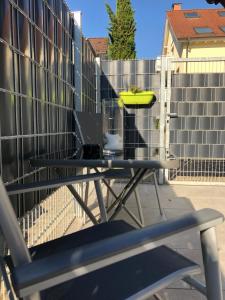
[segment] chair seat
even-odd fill
[[[95,242],[108,238],[124,233],[128,232],[135,229],[134,227],[122,220],[118,220],[116,221],[99,224],[86,229],[81,230],[74,233],[62,237],[31,248],[29,250],[33,261],[37,259],[40,259],[60,252],[79,247]],[[12,269],[12,265],[11,256],[6,256],[5,260],[9,268]]]
[[[79,299],[86,300],[122,300],[138,293],[144,295],[150,296],[152,295],[169,284],[186,276],[200,273],[200,269],[198,265],[184,257],[176,252],[165,246],[161,246],[147,252],[143,253],[93,272],[86,275],[69,281],[49,289],[41,293],[41,300],[65,300]]]
[[[65,251],[71,249],[76,248],[111,237],[128,232],[135,229],[134,227],[122,220],[118,220],[118,221],[103,223],[87,228],[65,236],[31,248],[29,250],[31,254],[33,260],[38,259],[58,253],[61,251]]]

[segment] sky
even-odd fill
[[[136,27],[136,42],[137,58],[155,58],[161,54],[163,34],[166,15],[166,11],[171,9],[172,4],[177,1],[165,0],[132,0],[132,4],[135,11]],[[107,37],[108,35],[107,29],[109,23],[108,16],[105,9],[105,3],[109,3],[114,10],[116,5],[116,0],[66,0],[67,4],[72,11],[82,11],[82,29],[85,37]],[[216,8],[216,6],[207,4],[205,0],[182,0],[182,9],[205,8]]]

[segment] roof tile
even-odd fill
[[[209,38],[214,37],[225,37],[225,32],[221,31],[221,26],[225,26],[225,17],[219,16],[218,11],[225,11],[225,9],[195,9],[193,10],[189,10],[171,11],[167,12],[167,17],[170,25],[177,39],[181,39],[200,38],[205,37]],[[208,27],[212,29],[213,33],[206,33],[200,34],[195,31],[194,27]],[[197,12],[200,18],[186,18],[184,13],[192,13]]]
[[[101,54],[106,54],[108,50],[108,38],[88,38],[88,42],[89,41],[97,56]]]

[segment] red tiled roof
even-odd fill
[[[175,35],[177,39],[183,39],[202,38],[225,37],[225,32],[220,29],[221,26],[225,26],[225,17],[218,14],[221,11],[225,11],[225,9],[196,9],[192,10],[181,10],[171,11],[167,12],[167,17],[172,30]],[[199,34],[195,31],[194,27],[208,27],[212,29],[213,33],[207,33]],[[197,18],[186,18],[184,13],[192,13],[195,12],[200,16]]]
[[[88,38],[88,42],[89,41],[97,56],[103,54],[107,54],[108,48],[108,38]]]

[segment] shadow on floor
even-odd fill
[[[213,208],[225,214],[225,208],[223,196],[225,191],[225,187],[202,186],[168,185],[160,186],[160,197],[163,210],[167,219],[172,218],[204,208]],[[181,234],[170,239],[165,243],[185,256],[196,262],[202,266],[202,258],[200,240],[199,234],[192,230],[185,234]],[[145,226],[161,222],[163,221],[159,211],[155,190],[153,185],[149,183],[139,184],[139,192],[144,214]],[[159,294],[164,298],[169,300],[204,299],[207,299],[199,293],[199,292],[193,289],[187,284],[183,282],[177,282]],[[217,228],[218,244],[221,265],[223,286],[225,291],[225,279],[224,275],[225,267],[225,225],[223,224]],[[126,205],[138,216],[138,211],[134,195],[133,193]],[[121,211],[117,217],[117,219],[124,219],[129,223],[137,227],[133,220],[129,217],[125,211]],[[113,182],[112,186],[113,190],[119,193],[123,187],[124,183]],[[204,282],[204,275],[202,274],[196,277]],[[112,200],[112,197],[109,198],[109,204]]]

